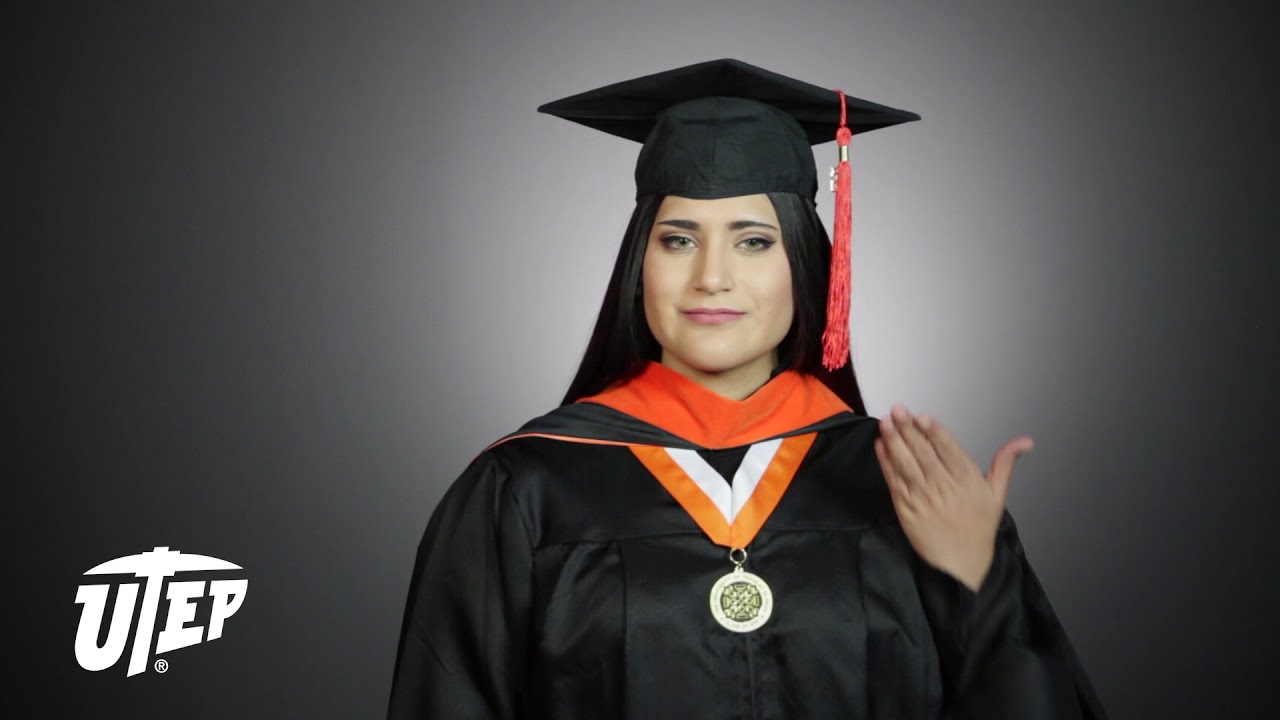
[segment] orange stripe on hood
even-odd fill
[[[714,543],[731,548],[745,548],[750,544],[780,501],[816,437],[816,432],[786,438],[763,474],[750,497],[731,524],[726,519],[714,503],[663,448],[637,445],[630,447],[633,453],[670,493]]]
[[[723,397],[661,364],[650,361],[640,375],[626,383],[576,401],[600,404],[632,416],[704,448],[727,448],[749,444],[814,424],[850,408],[817,378],[808,374],[790,370],[781,372],[744,400],[737,401]]]

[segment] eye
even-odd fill
[[[693,247],[695,243],[691,238],[681,235],[669,235],[660,239],[660,243],[668,249],[677,250],[687,249]]]
[[[756,251],[763,251],[768,249],[774,245],[776,241],[763,236],[755,236],[744,239],[739,244],[749,250]]]

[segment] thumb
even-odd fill
[[[1009,492],[1014,464],[1019,457],[1033,448],[1034,444],[1032,439],[1028,436],[1020,436],[1010,440],[997,450],[993,458],[990,470],[987,474],[987,479],[1000,502],[1002,507],[1005,506]]]

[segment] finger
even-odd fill
[[[963,477],[968,474],[981,475],[981,471],[968,453],[964,451],[955,437],[944,425],[931,416],[919,414],[916,418],[916,423],[924,433],[930,442],[941,463],[955,478]]]
[[[1020,436],[1012,439],[996,451],[987,478],[1002,507],[1006,505],[1011,483],[1013,467],[1018,458],[1025,453],[1030,451],[1034,446],[1032,438],[1025,436]]]
[[[911,497],[910,486],[893,460],[885,439],[879,436],[873,444],[876,449],[876,458],[881,466],[881,470],[884,475],[884,481],[893,491],[901,493],[902,497]]]
[[[896,504],[900,503],[911,504],[911,499],[910,489],[890,460],[882,438],[877,438],[873,443],[876,455],[879,461],[885,481]]]
[[[921,492],[927,487],[922,471],[903,437],[897,424],[890,417],[881,420],[881,431],[887,458],[900,476],[910,489],[912,493]]]
[[[938,457],[929,440],[917,424],[915,418],[905,407],[898,405],[893,410],[895,424],[921,470],[925,481],[934,486],[941,487],[951,479],[947,470]]]

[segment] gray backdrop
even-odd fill
[[[418,537],[443,490],[485,444],[559,402],[585,345],[632,202],[635,145],[533,112],[539,103],[625,78],[725,56],[920,113],[924,121],[854,139],[853,342],[857,369],[873,415],[901,400],[950,424],[982,465],[1007,436],[1032,433],[1038,448],[1017,466],[1011,503],[1031,560],[1113,717],[1248,717],[1273,700],[1277,481],[1264,440],[1275,433],[1277,343],[1274,71],[1264,11],[1226,3],[982,3],[814,1],[470,2],[395,6],[235,2],[45,4],[36,17],[10,17],[6,146],[6,383],[11,593],[19,599],[16,702],[32,716],[182,717],[378,717],[384,712],[407,582]],[[241,564],[250,591],[221,639],[168,653],[169,672],[83,671],[75,661],[76,589],[91,566],[163,545]],[[816,147],[819,164],[830,165],[835,145]]]

